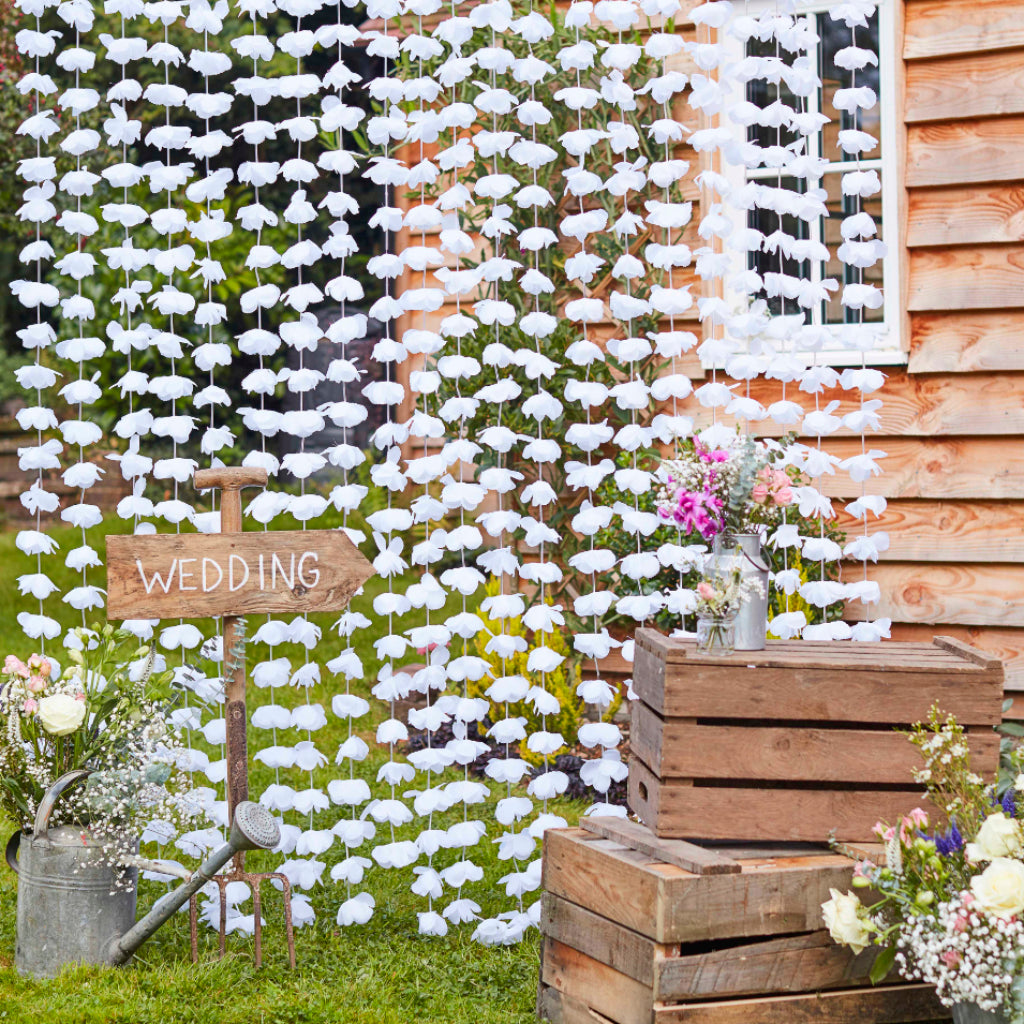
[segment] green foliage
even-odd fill
[[[516,675],[528,678],[536,673],[527,673],[527,665],[531,651],[543,645],[565,658],[559,668],[545,675],[545,689],[559,701],[560,711],[555,715],[540,715],[529,698],[515,702],[507,702],[497,710],[492,702],[491,722],[505,716],[525,718],[527,735],[542,731],[557,732],[573,741],[580,727],[586,720],[586,703],[576,692],[581,676],[579,661],[574,656],[564,630],[555,628],[551,633],[530,633],[519,616],[504,620],[504,633],[522,639],[522,649],[504,660],[486,649],[491,636],[502,633],[502,621],[492,619],[481,609],[479,614],[485,626],[475,640],[476,654],[490,664],[493,676]],[[520,743],[519,756],[534,766],[542,764],[545,758],[528,750],[525,740]],[[468,684],[470,696],[487,698],[488,677]],[[622,696],[620,691],[603,714],[602,720],[611,721],[621,704]],[[499,581],[493,577],[485,587],[486,596],[494,597],[499,593]],[[564,746],[548,757],[553,757],[569,749]],[[549,596],[544,603],[553,604]]]

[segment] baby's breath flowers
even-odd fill
[[[60,776],[74,769],[90,770],[84,785],[67,793],[57,804],[50,822],[56,824],[74,822],[86,827],[114,864],[135,850],[144,827],[153,819],[179,824],[194,812],[194,801],[188,801],[189,775],[177,768],[184,745],[171,719],[176,699],[171,673],[157,671],[155,651],[139,645],[134,635],[109,627],[74,631],[66,659],[71,663],[63,672],[56,661],[34,653],[26,662],[11,654],[5,659],[0,680],[0,715],[5,723],[0,748],[0,806],[25,831],[31,831],[37,807],[44,793]]]
[[[1001,1012],[1010,1024],[1024,1024],[1024,815],[1024,776],[1002,797],[970,768],[970,756],[963,730],[953,717],[932,709],[928,724],[917,724],[908,736],[922,753],[924,764],[914,777],[926,787],[929,800],[941,813],[941,825],[936,828],[925,811],[918,808],[893,825],[878,823],[875,831],[887,847],[884,866],[860,862],[851,883],[855,889],[871,889],[878,899],[866,908],[854,894],[834,892],[823,908],[825,923],[836,942],[861,950],[869,940],[882,947],[872,970],[872,980],[881,980],[894,965],[904,978],[933,984],[944,1005],[974,1004],[984,1011]]]

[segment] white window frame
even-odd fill
[[[897,129],[897,64],[895,3],[901,0],[878,0],[880,92],[879,99],[880,139],[883,157],[862,158],[859,163],[860,170],[878,170],[882,181],[881,201],[884,236],[888,251],[883,261],[883,320],[873,326],[882,333],[874,348],[864,353],[858,348],[827,348],[816,353],[818,360],[833,366],[870,365],[905,365],[908,360],[908,339],[901,338],[902,308],[901,282],[902,236],[900,220],[899,139]],[[734,188],[740,188],[749,180],[776,180],[778,172],[773,169],[750,171],[730,164],[722,170]],[[794,16],[827,13],[831,5],[830,0],[798,0]],[[729,61],[737,61],[745,55],[741,42],[723,32],[722,41]],[[745,0],[746,13],[752,16],[777,9],[777,0]],[[738,228],[747,226],[746,212],[728,206]],[[818,156],[821,134],[809,138],[809,152]],[[820,239],[820,218],[809,223],[810,237]],[[817,304],[810,311],[812,323],[821,323],[821,305]],[[862,330],[861,325],[830,325],[833,331]],[[844,170],[854,170],[854,161],[829,160],[837,169],[842,162]],[[727,280],[725,299],[731,306],[740,303],[740,297],[729,293]],[[820,280],[821,264],[812,262],[812,280]],[[817,110],[820,93],[809,99],[809,109]],[[746,128],[735,125],[736,134],[746,141]],[[808,179],[808,187],[820,187],[820,179]],[[838,112],[827,109],[826,114],[835,118]],[[721,124],[730,123],[723,117]]]

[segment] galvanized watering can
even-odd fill
[[[104,861],[101,848],[81,826],[47,827],[56,799],[69,786],[88,776],[87,770],[75,770],[58,779],[40,802],[31,836],[15,833],[6,846],[6,861],[19,876],[15,965],[20,974],[53,978],[66,963],[117,965],[127,963],[137,948],[212,878],[238,851],[276,846],[280,840],[280,827],[268,811],[257,803],[243,802],[236,807],[228,842],[210,856],[194,873],[169,863],[133,857],[116,868]],[[182,876],[184,883],[161,897],[142,920],[135,922],[137,873],[140,868]]]

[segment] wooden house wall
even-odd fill
[[[898,105],[901,175],[899,231],[887,224],[887,240],[900,250],[903,281],[902,331],[908,352],[907,366],[886,368],[889,377],[882,391],[882,430],[868,439],[871,447],[885,450],[884,471],[867,489],[887,496],[889,511],[872,528],[889,532],[892,546],[868,572],[881,587],[881,604],[871,615],[891,617],[895,639],[924,639],[946,632],[1006,659],[1008,690],[1024,691],[1024,0],[897,0]],[[859,452],[860,440],[845,430],[825,443],[843,458]],[[857,496],[840,474],[824,486],[837,500]],[[753,393],[770,401],[778,397],[772,385],[754,382]],[[446,308],[428,318],[435,323],[451,309]],[[694,405],[690,410],[699,421],[705,411]],[[1024,715],[1023,691],[1015,714]],[[686,110],[682,120],[695,121],[693,110]],[[700,377],[696,364],[686,370]]]

